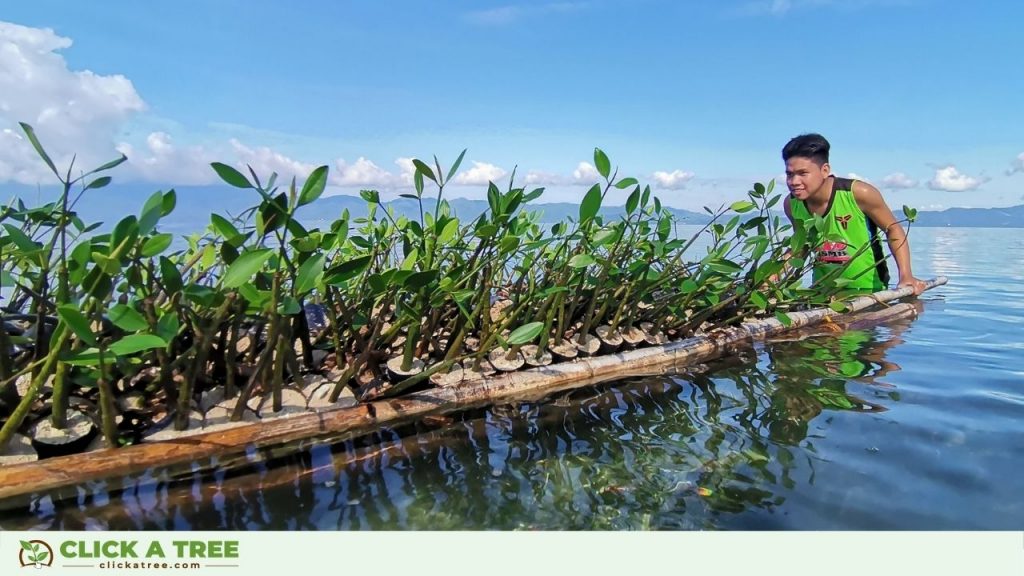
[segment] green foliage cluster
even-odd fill
[[[773,210],[781,200],[772,185],[755,184],[745,200],[710,211],[712,220],[694,237],[678,238],[673,214],[635,178],[618,176],[604,152],[595,148],[594,161],[603,181],[587,190],[576,217],[547,227],[531,205],[545,190],[508,187],[487,186],[488,211],[469,221],[461,221],[444,198],[444,189],[457,172],[466,151],[447,169],[415,159],[414,191],[405,195],[419,203],[418,219],[395,215],[374,190],[361,191],[369,213],[355,219],[346,211],[325,228],[307,228],[294,217],[298,208],[316,201],[326,190],[328,167],[317,167],[300,187],[221,164],[211,166],[225,183],[252,191],[256,205],[234,217],[212,213],[206,232],[186,238],[187,246],[173,250],[174,237],[160,230],[160,221],[176,208],[175,190],[154,192],[137,215],[124,216],[110,232],[96,233],[99,223],[83,223],[73,208],[82,195],[110,183],[105,173],[125,160],[124,156],[76,178],[58,171],[28,125],[22,125],[27,137],[64,187],[58,201],[34,208],[14,200],[0,212],[0,284],[9,293],[0,311],[3,321],[28,323],[28,331],[0,329],[0,399],[6,400],[0,450],[40,404],[49,410],[55,427],[65,426],[71,392],[96,398],[101,429],[110,446],[125,441],[117,424],[118,396],[143,377],[146,401],[165,404],[179,430],[187,427],[190,406],[201,390],[224,386],[225,397],[241,396],[232,418],[241,419],[248,397],[268,390],[278,411],[283,387],[301,374],[320,369],[313,353],[319,349],[334,356],[332,402],[349,385],[365,399],[399,393],[452,370],[485,371],[491,360],[505,358],[504,369],[545,362],[549,350],[560,351],[556,358],[594,352],[590,340],[600,334],[606,348],[621,345],[621,334],[643,333],[649,341],[690,336],[696,331],[735,323],[746,317],[775,315],[785,322],[787,310],[829,302],[841,285],[803,287],[802,281],[820,224],[810,221],[795,230]],[[629,190],[624,216],[606,220],[599,211],[611,189]],[[310,326],[305,310],[312,304],[322,307],[327,319],[323,326]],[[698,256],[690,249],[700,234],[710,235],[710,246]],[[32,381],[24,395],[14,393],[14,381],[25,376]],[[43,397],[46,382],[52,382],[52,394]],[[243,337],[252,344],[239,351]]]

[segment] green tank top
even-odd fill
[[[889,279],[889,275],[881,245],[877,227],[863,212],[857,204],[852,189],[854,180],[834,177],[832,195],[824,216],[823,242],[818,246],[813,271],[813,278],[815,282],[836,269],[842,269],[841,274],[832,278],[842,278],[849,281],[845,289],[860,291],[876,291],[886,289]],[[814,218],[802,200],[788,198],[790,209],[795,224]]]

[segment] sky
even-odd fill
[[[89,168],[124,153],[129,160],[114,171],[115,181],[164,187],[216,183],[210,161],[251,167],[259,174],[302,178],[318,165],[330,165],[330,194],[375,188],[388,198],[410,190],[413,158],[438,159],[447,167],[466,147],[466,159],[446,195],[484,199],[488,180],[507,186],[514,169],[516,185],[546,187],[544,201],[579,201],[598,176],[593,166],[593,147],[604,149],[620,173],[650,184],[666,204],[691,210],[741,199],[754,182],[782,178],[781,146],[797,133],[820,132],[832,142],[832,171],[876,184],[893,207],[908,204],[925,210],[1024,204],[1024,34],[1024,3],[1012,1],[894,0],[652,0],[379,2],[234,0],[0,1],[0,191],[54,182],[21,133],[18,122],[31,123],[58,165]],[[608,203],[622,203],[627,192],[614,192]]]

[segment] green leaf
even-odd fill
[[[411,274],[404,280],[403,285],[404,288],[411,291],[419,290],[428,285],[436,279],[439,274],[439,270],[428,270]]]
[[[148,328],[148,324],[143,316],[137,311],[128,305],[122,304],[117,304],[109,310],[109,318],[118,327],[128,332],[137,332]]]
[[[544,330],[545,324],[539,321],[526,324],[515,329],[510,335],[507,340],[509,345],[514,346],[523,345],[534,341]]]
[[[111,277],[115,276],[121,272],[120,260],[116,258],[112,258],[99,252],[93,252],[91,255],[92,260],[95,262],[98,268]]]
[[[360,196],[365,201],[371,204],[380,204],[380,199],[378,190],[360,190]]]
[[[750,300],[758,309],[763,310],[767,307],[768,301],[762,293],[756,291],[751,293]]]
[[[419,173],[423,174],[423,176],[437,183],[437,180],[433,172],[429,166],[420,160],[416,159],[411,160]]]
[[[57,311],[60,318],[75,334],[82,341],[90,345],[96,345],[97,341],[89,321],[76,306],[68,304],[57,307]]]
[[[32,126],[23,122],[18,122],[25,133],[33,147],[46,164],[57,177],[63,181],[54,164],[45,151],[37,137]]]
[[[602,202],[600,185],[595,184],[587,192],[580,206],[579,213],[579,219],[581,223],[591,220],[595,217],[599,210]]]
[[[211,166],[221,179],[225,182],[235,187],[245,189],[251,189],[253,186],[246,177],[233,167],[219,162],[212,162]]]
[[[139,234],[138,221],[134,215],[129,215],[118,222],[111,234],[110,251],[111,257],[123,242],[129,246],[134,242],[134,238]]]
[[[328,166],[324,165],[317,168],[312,172],[305,182],[299,197],[298,206],[302,206],[311,203],[320,197],[324,191],[327,183],[328,175]]]
[[[222,285],[228,288],[236,288],[241,285],[250,281],[254,275],[272,255],[272,249],[260,249],[244,253],[237,258],[229,267],[223,278]]]
[[[339,286],[364,271],[371,261],[371,255],[365,255],[347,261],[333,267],[326,273],[327,278],[326,283],[335,286]]]
[[[160,273],[164,286],[168,293],[168,295],[172,295],[182,290],[183,286],[183,280],[180,272],[177,267],[172,261],[165,257],[160,256]]]
[[[100,351],[94,347],[89,347],[73,352],[61,354],[59,358],[64,363],[75,366],[95,366],[99,364]],[[107,353],[104,358],[108,362],[113,359],[111,354]]]
[[[637,186],[627,199],[625,206],[625,208],[627,215],[631,215],[635,211],[638,206],[640,198],[641,192],[639,186]]]
[[[438,237],[438,242],[442,244],[447,244],[454,238],[459,228],[459,220],[454,218],[447,222]]]
[[[906,205],[903,205],[902,210],[905,217],[907,218],[908,222],[915,222],[917,214],[917,210]]]
[[[730,209],[738,213],[744,213],[749,211],[755,208],[756,206],[753,202],[747,201],[738,201],[733,203],[730,207]]]
[[[312,290],[319,285],[324,275],[325,255],[319,254],[309,258],[299,267],[294,288],[296,294],[301,295],[306,293]]]
[[[607,179],[610,173],[610,160],[604,152],[598,148],[595,148],[594,153],[594,158],[595,166],[602,177]]]
[[[26,551],[27,552],[34,552],[34,548],[32,543],[23,540],[19,540],[22,549]]]
[[[124,356],[147,350],[166,347],[167,343],[161,337],[151,334],[134,334],[125,337],[113,343],[109,347],[109,351],[119,356]]]
[[[848,311],[848,306],[842,302],[837,301],[829,304],[829,308],[834,311],[838,313],[844,313]]]
[[[588,254],[579,254],[572,257],[569,262],[568,265],[573,268],[584,268],[591,265],[597,263],[594,257]]]
[[[792,325],[792,319],[786,314],[780,311],[775,311],[775,318],[779,320],[784,326],[789,327]]]
[[[280,314],[290,316],[298,314],[302,311],[302,309],[298,301],[294,298],[290,296],[284,296],[278,306],[277,311]]]
[[[161,217],[166,216],[173,212],[176,206],[176,191],[172,189],[164,194],[162,204]]]
[[[86,174],[87,175],[96,173],[108,170],[113,168],[119,165],[127,160],[127,157],[122,153],[119,158],[115,159],[104,164],[99,167],[94,169]]]
[[[460,154],[454,164],[451,166],[445,179],[446,182],[450,180],[456,173],[458,169],[462,162],[467,150],[465,148]]]
[[[218,292],[211,287],[193,283],[186,286],[182,292],[189,300],[202,307],[208,307],[212,306],[217,297]]]
[[[6,270],[0,270],[0,288],[5,287],[12,287],[17,283],[15,277],[11,273]]]
[[[49,555],[49,552],[45,550],[38,552],[38,553],[33,560],[39,563],[45,562]]]
[[[229,241],[241,234],[236,227],[229,221],[225,218],[217,214],[211,214],[211,225],[215,232],[216,232],[225,239]]]
[[[19,249],[26,252],[31,252],[41,248],[41,244],[35,242],[26,234],[20,229],[10,224],[3,224],[4,228],[12,240]]]
[[[625,189],[631,186],[635,186],[639,183],[635,178],[628,177],[622,179],[615,184],[615,187],[619,189]]]
[[[284,224],[288,213],[288,201],[287,194],[282,192],[278,196],[266,200],[260,205],[259,214],[262,218],[265,233],[275,230]]]
[[[104,176],[95,179],[90,182],[84,187],[83,191],[93,189],[97,189],[102,188],[108,185],[112,180],[112,178],[108,176]]]
[[[169,312],[159,318],[156,329],[156,333],[165,341],[169,343],[174,340],[180,327],[180,322],[176,314]]]
[[[147,235],[152,232],[161,217],[163,210],[164,195],[159,191],[151,195],[144,205],[140,216],[138,220],[139,235]]]
[[[148,258],[160,254],[170,246],[173,240],[172,234],[168,233],[161,233],[146,239],[140,251],[141,255]]]

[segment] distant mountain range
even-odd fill
[[[258,195],[253,191],[221,186],[176,187],[178,202],[175,211],[161,222],[161,227],[170,232],[185,233],[202,230],[208,224],[211,211],[235,215],[257,203]],[[150,185],[124,184],[87,192],[76,208],[85,221],[102,221],[111,226],[121,214],[138,213],[146,200],[156,189]],[[916,227],[973,227],[1024,228],[1024,205],[1003,208],[953,208],[936,212],[919,211]],[[300,210],[299,219],[310,226],[318,226],[337,219],[346,208],[354,217],[365,214],[366,203],[358,196],[336,195],[322,198]],[[56,198],[57,191],[52,189],[37,190],[26,186],[0,185],[0,202],[5,203],[16,195],[31,206]],[[530,204],[533,209],[541,211],[545,222],[554,222],[578,216],[578,204],[560,202]],[[448,200],[456,213],[463,219],[472,219],[487,209],[487,201],[457,198]],[[671,208],[684,224],[705,224],[709,218],[707,213]],[[411,217],[419,213],[415,200],[400,198],[387,203],[398,213]],[[615,217],[624,213],[623,206],[608,206],[601,210],[606,217]],[[433,198],[424,204],[432,208]],[[903,216],[896,207],[897,218]]]

